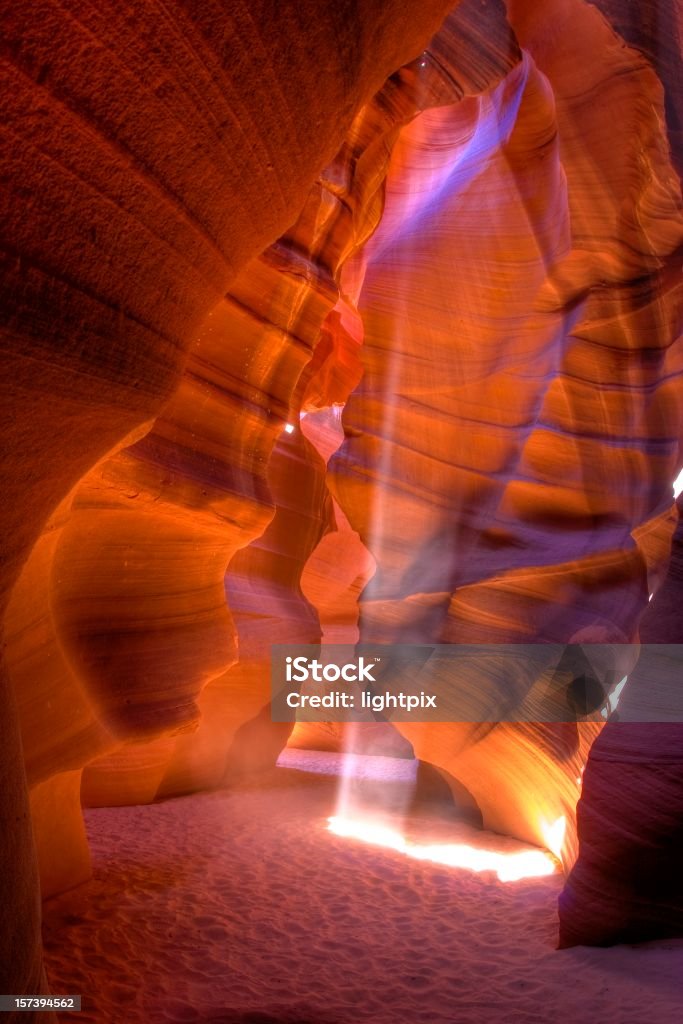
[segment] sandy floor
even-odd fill
[[[559,875],[501,883],[494,874],[444,867],[329,833],[325,819],[334,812],[337,786],[334,759],[314,763],[315,773],[280,767],[247,788],[142,807],[88,811],[87,821],[96,872],[91,882],[45,905],[46,957],[53,992],[83,995],[84,1011],[62,1019],[107,1024],[362,1024],[547,1024],[662,1024],[683,1019],[683,940],[609,949],[554,950]],[[467,842],[467,826],[443,826],[425,817],[407,822],[408,833],[419,841],[444,840],[445,829]],[[405,774],[406,764],[380,759]]]

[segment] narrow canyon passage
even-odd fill
[[[0,4],[0,1008],[8,1024],[209,1024],[579,1024],[674,1024],[683,1004],[683,58],[683,5],[676,0],[7,0]],[[69,995],[84,1005],[62,1013]]]

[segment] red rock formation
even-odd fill
[[[683,888],[680,869],[683,847],[681,808],[683,804],[683,724],[674,722],[628,721],[630,710],[659,704],[666,716],[674,710],[667,702],[670,692],[658,703],[660,684],[652,676],[652,666],[659,662],[650,653],[630,675],[617,712],[618,721],[610,720],[591,750],[577,810],[579,856],[559,900],[560,945],[601,945],[683,933]],[[682,643],[683,625],[680,612],[683,587],[683,521],[678,520],[667,577],[644,614],[639,630],[642,643],[662,646],[658,670],[665,681],[672,671],[677,690],[680,677],[680,659],[673,660],[667,645]]]
[[[319,640],[319,621],[298,587],[303,565],[332,521],[331,501],[324,484],[324,463],[296,426],[300,410],[326,406],[347,395],[360,377],[358,318],[339,294],[340,267],[378,222],[386,163],[399,126],[414,113],[415,72],[410,68],[395,77],[357,117],[339,154],[313,187],[295,225],[237,277],[223,303],[215,309],[193,347],[179,390],[144,439],[86,478],[77,492],[92,530],[92,551],[87,551],[76,513],[70,519],[74,547],[62,546],[66,577],[74,582],[63,589],[65,615],[55,624],[66,645],[72,636],[81,671],[114,731],[137,741],[86,768],[83,793],[88,804],[150,797],[150,773],[144,771],[139,741],[181,726],[175,743],[154,742],[149,751],[161,798],[213,785],[249,766],[272,763],[287,734],[269,721],[270,643]],[[232,668],[231,622],[228,606],[238,634],[239,663]],[[158,581],[139,570],[153,559]],[[96,568],[86,576],[75,568],[79,559]],[[160,526],[165,521],[170,532],[160,546]],[[133,633],[134,643],[119,643],[120,635]],[[124,671],[129,681],[124,690],[116,683]],[[185,623],[177,621],[184,594]]]
[[[616,942],[638,941],[667,936],[680,936],[683,931],[683,889],[680,873],[683,839],[681,808],[683,800],[683,756],[681,752],[682,727],[678,724],[650,724],[620,722],[608,725],[593,745],[584,775],[582,796],[578,806],[579,855],[559,900],[560,945],[610,945]]]
[[[287,737],[268,720],[271,642],[319,639],[320,624],[298,586],[305,562],[332,521],[322,462],[301,434],[283,435],[271,458],[275,439],[289,419],[296,425],[300,406],[306,411],[344,399],[360,377],[358,317],[339,291],[342,266],[379,222],[386,165],[399,129],[421,107],[441,102],[448,91],[477,88],[482,75],[502,73],[493,56],[474,48],[456,69],[457,42],[476,12],[470,8],[447,22],[444,56],[451,64],[423,73],[421,60],[394,76],[354,121],[343,148],[312,190],[294,227],[240,275],[194,344],[179,390],[144,439],[95,471],[80,485],[57,563],[66,582],[54,611],[57,631],[113,734],[138,741],[87,767],[83,790],[87,803],[149,798],[151,766],[159,783],[154,795],[168,796],[219,783],[227,775],[271,761]],[[150,748],[150,773],[145,772],[138,740],[181,728],[173,747],[156,740]],[[230,623],[223,595],[223,576],[230,561],[226,597],[239,634],[239,663],[231,670]],[[499,22],[493,45],[509,36],[500,7],[495,7]],[[240,552],[271,516],[270,489],[276,514],[262,537]],[[227,441],[226,420],[232,411],[239,412]],[[446,74],[457,70],[463,85],[453,86]],[[90,525],[92,542],[84,541],[84,521]],[[140,570],[154,559],[154,574]]]
[[[357,108],[380,87],[387,75],[422,48],[447,6],[435,0],[415,11],[397,3],[323,4],[309,0],[273,5],[264,3],[138,4],[133,11],[108,2],[17,3],[5,12],[2,36],[5,57],[2,94],[4,193],[2,308],[5,394],[2,406],[6,448],[2,468],[3,604],[51,512],[91,466],[157,412],[176,386],[187,346],[238,270],[291,224],[320,168],[332,157]],[[0,695],[1,749],[0,904],[3,909],[2,990],[39,991],[37,890],[16,711],[4,676]],[[59,614],[72,624],[71,610],[63,607]]]
[[[639,619],[665,570],[672,527],[671,482],[676,472],[681,428],[680,406],[681,196],[666,144],[662,88],[649,62],[625,45],[597,10],[577,0],[546,5],[510,3],[509,15],[526,57],[499,86],[474,99],[425,112],[403,130],[392,157],[383,222],[358,262],[359,307],[365,326],[365,376],[343,413],[348,438],[332,461],[334,493],[379,566],[361,601],[361,636],[366,640],[464,642],[569,641],[588,628],[597,640],[620,641],[635,637]],[[472,790],[489,825],[538,841],[562,817],[568,824],[563,856],[569,864],[577,852],[572,826],[579,774],[597,725],[567,740],[539,729],[499,726],[477,743],[468,727],[401,725],[419,756],[452,772]]]
[[[267,714],[270,642],[355,636],[358,594],[375,561],[378,569],[361,600],[363,639],[459,642],[629,638],[664,573],[673,521],[669,489],[679,456],[681,200],[665,137],[681,142],[674,20],[666,47],[659,49],[646,13],[618,0],[509,1],[510,31],[501,2],[465,0],[413,64],[447,7],[439,0],[414,7],[387,0],[350,4],[232,2],[111,4],[20,2],[6,14],[3,93],[6,232],[2,290],[6,455],[2,462],[6,663],[0,691],[0,965],[0,990],[36,992],[40,987],[36,856],[32,845],[26,775],[44,894],[75,883],[89,870],[78,793],[89,803],[145,801],[221,782],[274,758],[287,735]],[[565,861],[576,856],[573,822],[579,775],[598,724],[581,729],[493,728],[481,739],[463,726],[401,727],[419,757],[460,778],[478,800],[487,824],[542,842],[566,818]],[[356,388],[345,413],[346,441],[331,463],[338,514],[324,485],[326,449],[318,432],[298,429],[299,413],[341,403]],[[583,814],[588,848],[611,850],[609,827],[590,810],[615,788],[598,755],[610,737],[605,730],[587,776]],[[678,783],[667,775],[660,790],[664,807]],[[590,934],[565,918],[566,935]],[[572,882],[580,899],[581,861]]]
[[[679,175],[683,174],[683,96],[680,86],[680,61],[683,50],[683,10],[678,3],[663,3],[658,0],[644,0],[637,4],[629,4],[619,0],[591,0],[592,4],[600,10],[613,28],[626,43],[643,54],[654,69],[664,88],[664,96],[667,130],[673,161]]]

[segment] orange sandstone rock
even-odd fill
[[[679,464],[682,199],[667,145],[662,88],[649,61],[625,44],[593,6],[568,0],[543,6],[510,3],[511,24],[525,51],[523,61],[478,99],[453,98],[404,127],[391,158],[382,224],[356,263],[356,292],[365,330],[364,377],[343,412],[347,439],[331,461],[331,489],[377,563],[377,571],[361,598],[360,638],[373,641],[478,642],[563,642],[590,628],[614,642],[636,638],[639,619],[665,571],[673,525],[671,483]],[[498,726],[482,737],[468,727],[401,725],[419,756],[451,772],[470,788],[488,824],[539,842],[560,821],[567,826],[562,852],[569,865],[576,855],[574,816],[579,773],[599,724],[556,738],[548,728]]]
[[[419,52],[445,12],[447,4],[430,0],[417,11],[384,0],[355,5],[312,2],[169,4],[162,11],[146,1],[129,10],[108,2],[44,3],[15,3],[3,15],[2,119],[3,123],[3,274],[0,288],[3,340],[3,603],[53,510],[93,465],[142,423],[155,416],[176,387],[189,344],[238,271],[293,222],[317,173],[332,157],[356,111],[396,68]],[[0,706],[3,733],[0,748],[0,878],[2,990],[6,992],[41,991],[35,867],[16,713],[7,678],[3,673]],[[84,655],[73,631],[66,656],[107,671],[92,636]],[[78,617],[65,599],[57,614],[71,629]],[[184,718],[176,693],[169,703]]]

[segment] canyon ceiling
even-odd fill
[[[3,992],[41,992],[39,877],[44,897],[79,883],[91,870],[80,805],[140,803],[217,786],[274,762],[290,731],[270,718],[270,643],[320,640],[451,643],[677,643],[680,635],[681,563],[672,481],[681,467],[682,402],[683,100],[679,71],[683,20],[679,5],[617,0],[465,0],[454,8],[441,0],[154,2],[20,0],[5,13],[3,33],[2,515],[3,677],[0,687],[0,898]],[[683,726],[590,722],[576,726],[408,724],[395,739],[471,792],[488,826],[543,845],[548,826],[563,816],[568,824],[560,856],[569,874],[559,909],[563,944],[679,932],[683,926]],[[646,906],[637,894],[645,857],[651,875]]]

